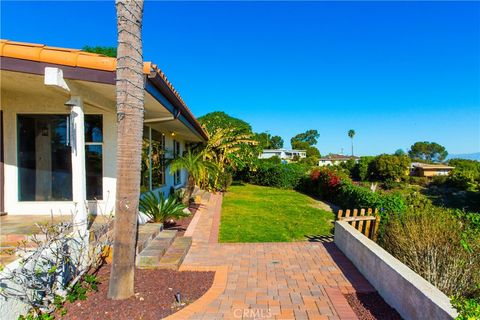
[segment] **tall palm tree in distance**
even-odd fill
[[[348,137],[352,138],[351,139],[351,153],[352,157],[354,156],[354,152],[353,139],[355,135],[355,130],[351,129],[348,132]]]
[[[143,0],[116,0],[118,49],[117,54],[116,79],[117,131],[117,173],[113,254],[109,286],[108,297],[115,300],[126,299],[134,295],[135,237],[136,239],[137,213],[139,203],[140,187],[142,143],[144,104],[144,88],[142,46],[141,34],[143,11]]]

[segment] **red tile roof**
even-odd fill
[[[28,43],[24,42],[18,42],[0,39],[0,57],[6,57],[68,66],[75,67],[106,71],[116,71],[117,58],[109,57],[99,54],[91,53],[76,49],[52,47],[41,44]],[[144,62],[143,72],[150,76],[154,76],[158,74],[169,89],[182,105],[184,110],[195,124],[196,130],[201,130],[200,134],[207,138],[206,133],[193,115],[184,101],[178,92],[167,78],[163,71],[158,68],[157,65],[150,62]]]

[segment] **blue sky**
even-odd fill
[[[356,153],[363,155],[395,152],[398,148],[406,149],[416,141],[435,141],[445,146],[450,153],[480,152],[480,2],[310,2],[300,3],[278,2],[198,2],[194,3],[146,2],[143,35],[145,60],[152,60],[162,68],[194,113],[199,116],[211,111],[221,110],[250,123],[255,131],[281,135],[288,144],[291,136],[309,129],[317,129],[320,134],[318,146],[322,154],[351,150],[348,129],[356,129],[355,145]],[[115,8],[113,2],[9,2],[1,1],[1,38],[75,48],[87,45],[116,46]]]

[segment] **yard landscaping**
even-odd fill
[[[312,236],[324,236],[331,235],[334,217],[334,213],[317,208],[319,202],[297,191],[245,184],[237,184],[230,187],[223,200],[219,239],[220,242],[288,242],[305,240]]]

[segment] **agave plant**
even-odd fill
[[[144,194],[139,203],[139,207],[140,211],[147,215],[155,222],[159,223],[164,223],[171,219],[177,219],[188,216],[190,214],[185,212],[185,208],[187,208],[187,206],[178,201],[175,196],[169,196],[167,199],[162,192],[155,193],[151,191],[145,194]]]

